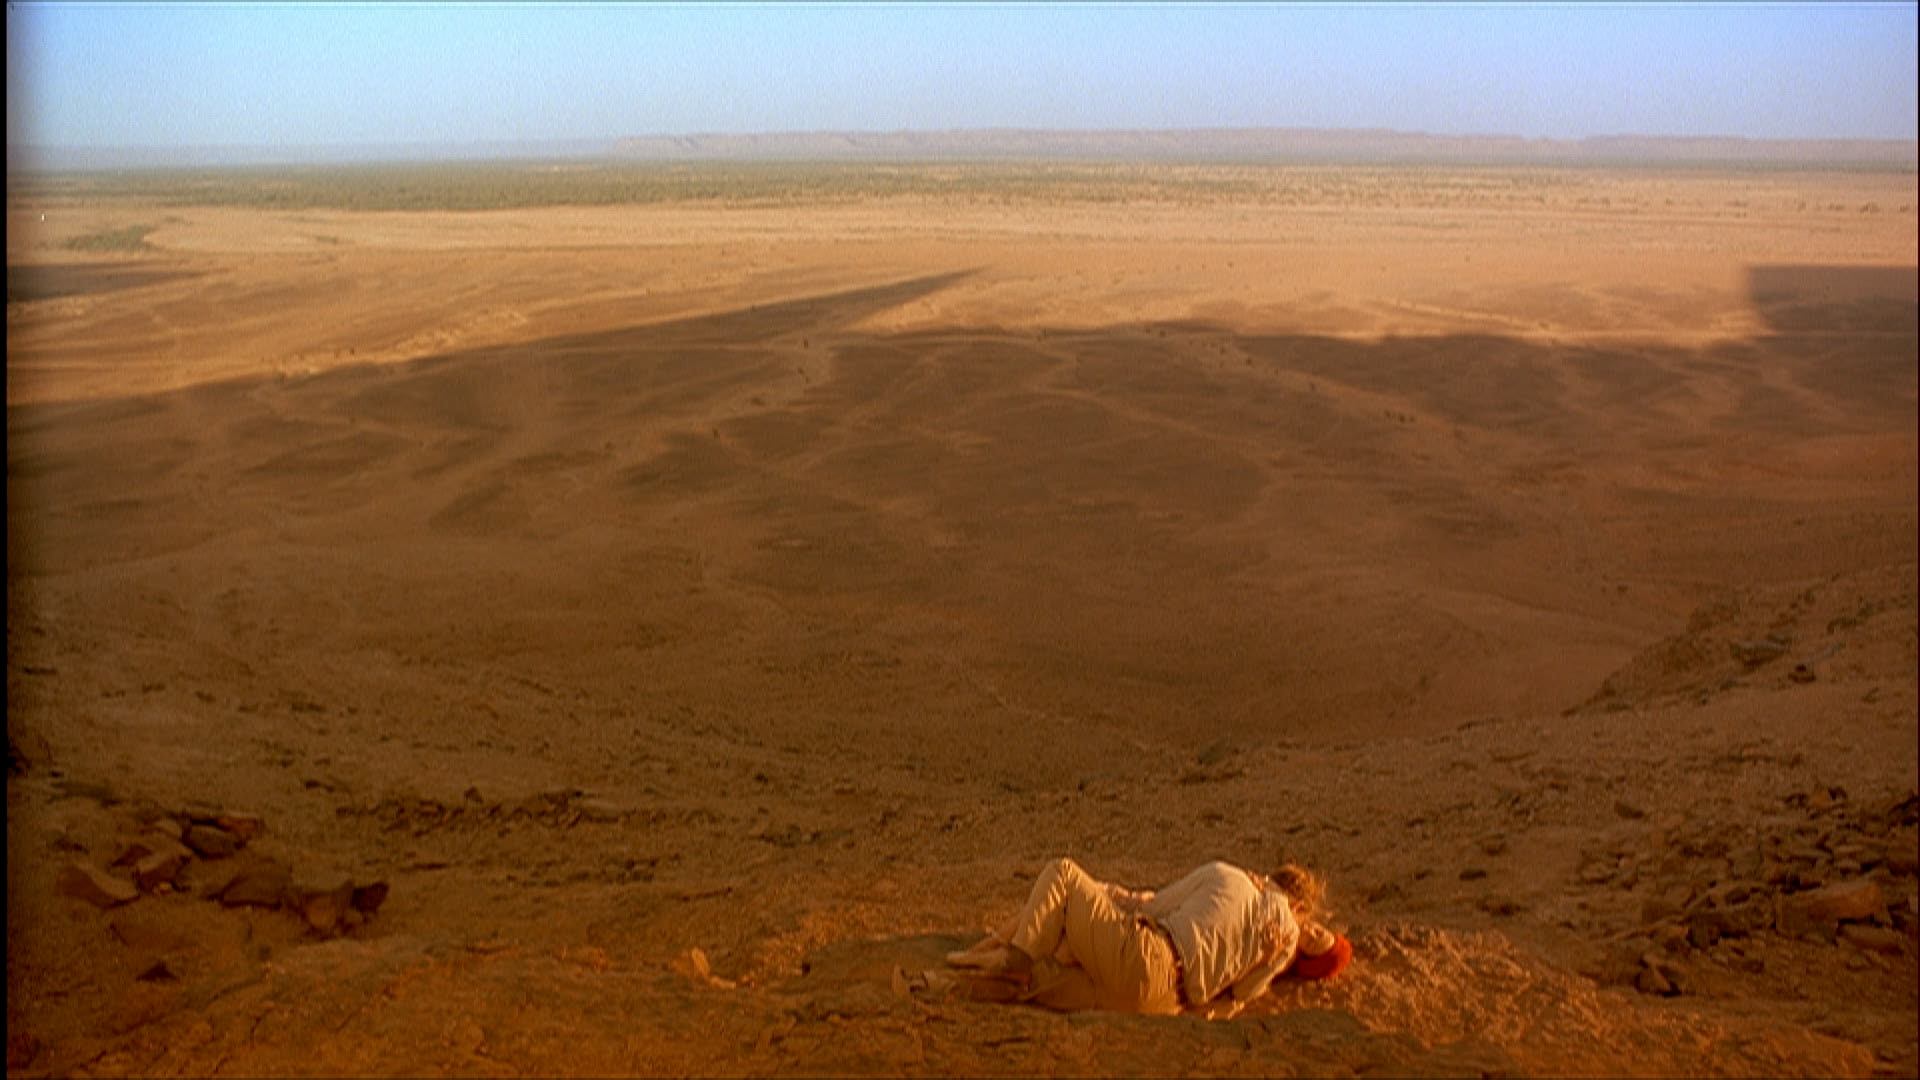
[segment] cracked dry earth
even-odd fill
[[[1893,177],[1582,176],[1537,212],[1428,201],[1410,231],[1398,174],[1377,173],[1319,216],[1256,206],[686,207],[320,217],[335,246],[307,252],[287,214],[184,208],[125,264],[75,263],[60,236],[139,221],[137,208],[52,206],[44,230],[9,229],[8,1075],[1914,1075],[1916,1071],[1916,435],[1912,217],[1793,209],[1898,199]],[[1104,878],[1153,885],[1209,858],[1322,867],[1357,960],[1330,984],[1288,984],[1233,1022],[1050,1013],[895,986],[1016,909],[1042,861],[1067,853]],[[12,275],[38,266],[62,295],[13,294]],[[1547,226],[1582,214],[1576,260]]]

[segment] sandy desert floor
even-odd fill
[[[1911,174],[1319,170],[1294,200],[949,198],[392,213],[164,207],[100,198],[8,202],[8,1075],[1038,1074],[1345,1075],[1914,1075],[1918,1069],[1916,680],[1916,202]],[[1104,877],[1150,885],[1215,856],[1262,867],[1286,856],[1325,869],[1357,963],[1332,984],[1290,984],[1234,1022],[1044,1013],[894,986],[1017,906],[1042,861],[1068,853]],[[189,860],[167,889],[112,905],[76,895],[74,862],[107,870],[134,840],[220,809],[260,827],[238,854]],[[273,862],[302,882],[386,883],[386,903],[323,934],[292,909],[224,905],[210,895]],[[75,239],[149,226],[140,252],[75,251]]]

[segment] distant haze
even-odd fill
[[[942,132],[1045,133],[1049,149],[1082,132],[1108,154],[1112,132],[1235,131],[1427,132],[1436,138],[1500,134],[1574,144],[1604,136],[1909,141],[1920,135],[1920,16],[1914,3],[1623,4],[1073,4],[648,4],[25,3],[7,5],[8,143],[58,149],[122,163],[282,161],[377,157],[574,156],[627,139],[753,136],[746,144],[699,140],[696,150],[763,153],[784,138],[814,155],[825,132],[867,132],[963,154],[968,140]]]
[[[1107,161],[1307,164],[1464,163],[1565,165],[1648,164],[1705,164],[1920,169],[1920,140],[1755,140],[1731,138],[1604,137],[1579,140],[1527,139],[1510,136],[1445,136],[1373,130],[1345,131],[1241,129],[1233,130],[1095,132],[995,130],[878,133],[836,132],[631,137],[615,140],[312,147],[82,148],[9,147],[8,164],[11,171],[69,171],[161,168],[343,164],[394,161],[618,160],[640,162],[823,162]]]

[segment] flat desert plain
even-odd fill
[[[948,184],[936,167],[896,190],[459,211],[227,205],[21,184],[8,200],[8,1075],[1914,1075],[1916,1010],[1916,196],[1912,173],[1398,167],[1237,171],[1152,166],[1072,185]],[[1020,904],[1043,861],[1064,854],[1105,878],[1151,886],[1210,858],[1319,867],[1357,962],[1331,983],[1286,983],[1235,1021],[1070,1015],[971,1000],[918,977]]]

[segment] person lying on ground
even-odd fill
[[[1023,988],[1017,999],[1064,1011],[1093,1009],[1167,1016],[1191,1010],[1213,1018],[1229,1018],[1265,992],[1282,972],[1305,978],[1331,978],[1351,960],[1351,943],[1325,926],[1319,911],[1326,887],[1317,875],[1290,863],[1267,876],[1220,861],[1206,863],[1158,891],[1132,889],[1095,880],[1070,858],[1050,862],[1037,877],[1024,908],[999,930],[968,950],[947,955],[949,965],[1013,982]]]

